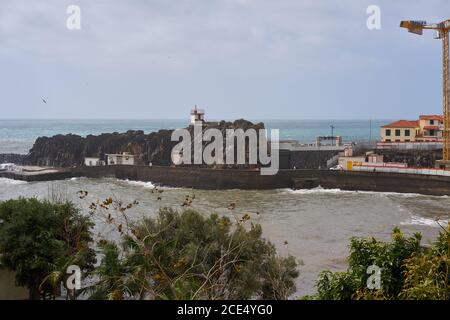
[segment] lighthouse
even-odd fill
[[[196,105],[191,111],[191,125],[194,125],[200,122],[201,123],[203,123],[204,119],[204,115],[205,113],[203,109],[198,109]]]

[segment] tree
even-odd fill
[[[157,218],[146,218],[135,223],[130,223],[127,230],[120,223],[120,231],[123,235],[122,249],[110,242],[104,241],[101,245],[103,257],[100,267],[94,272],[99,281],[91,288],[92,298],[101,299],[145,299],[247,299],[251,298],[270,299],[285,299],[295,292],[295,280],[298,276],[296,260],[292,256],[284,257],[277,256],[275,246],[263,239],[261,227],[252,223],[246,229],[245,225],[249,218],[246,214],[238,222],[233,224],[230,219],[213,214],[206,217],[190,208],[182,213],[166,208],[160,210]]]
[[[94,250],[88,246],[92,242],[91,231],[93,224],[88,216],[82,215],[79,210],[71,202],[57,203],[52,203],[48,201],[41,201],[35,198],[18,198],[20,199],[0,202],[0,252],[2,265],[16,273],[16,281],[17,285],[29,287],[30,299],[53,297],[57,295],[60,283],[67,276],[66,269],[69,265],[78,265],[83,272],[91,271],[96,260]]]

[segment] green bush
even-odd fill
[[[31,299],[54,297],[57,293],[61,281],[66,276],[66,268],[70,265],[76,265],[86,272],[91,271],[95,262],[95,251],[89,248],[89,244],[92,240],[90,231],[93,225],[89,218],[80,214],[79,210],[70,202],[54,204],[48,201],[41,201],[35,198],[21,199],[0,202],[0,246],[1,262],[3,266],[15,272],[17,285],[28,287]]]
[[[450,248],[450,224],[447,229],[441,232],[431,249],[423,253],[413,254],[411,258],[405,260],[405,266],[406,270],[404,273],[405,278],[403,288],[399,298],[413,300],[449,300],[450,296]]]
[[[241,222],[234,224],[229,219],[214,214],[206,217],[195,211],[191,210],[179,213],[170,209],[161,209],[157,218],[146,218],[136,224],[130,224],[130,232],[123,235],[123,249],[109,242],[103,242],[101,246],[103,255],[102,263],[95,273],[99,280],[92,288],[92,298],[101,299],[145,299],[247,299],[251,298],[270,299],[285,299],[295,292],[295,280],[298,276],[297,263],[292,256],[282,258],[277,256],[275,247],[261,237],[262,233],[260,225],[251,224],[248,229],[243,226],[248,217],[244,216]]]
[[[346,272],[336,272],[324,271],[320,273],[316,284],[318,291],[314,298],[326,300],[338,300],[361,299],[365,300],[384,299],[449,299],[449,269],[450,265],[449,254],[449,230],[444,230],[429,250],[425,250],[420,246],[421,234],[415,234],[407,239],[398,228],[394,228],[391,242],[384,242],[378,241],[373,238],[367,239],[352,238],[350,244],[349,266]],[[381,268],[381,288],[377,290],[367,289],[367,281],[370,274],[367,274],[367,267],[375,265]]]
[[[346,272],[332,272],[327,270],[320,273],[317,282],[317,287],[318,291],[317,298],[320,300],[350,300],[355,292],[359,286],[359,281],[353,277],[352,273]]]

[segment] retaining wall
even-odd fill
[[[171,186],[204,189],[262,189],[293,188],[295,179],[315,179],[319,185],[325,188],[337,188],[345,190],[378,191],[383,192],[418,193],[432,195],[450,195],[450,177],[427,175],[375,172],[356,172],[321,170],[280,170],[277,175],[269,176],[262,176],[258,171],[250,170],[181,168],[134,166],[110,166],[108,167],[82,167],[74,170],[74,175],[92,177],[113,177],[141,181],[150,181],[154,183]]]
[[[325,188],[338,188],[344,190],[379,191],[384,192],[417,193],[432,195],[450,195],[450,177],[446,176],[424,175],[381,172],[334,171],[328,170],[281,170],[274,176],[262,176],[259,172],[254,170],[190,168],[176,168],[152,166],[134,166],[116,165],[114,166],[84,167],[68,169],[61,172],[29,175],[17,173],[0,172],[0,177],[29,181],[42,181],[63,179],[82,176],[94,178],[110,177],[140,181],[150,181],[154,183],[168,186],[204,189],[263,189],[294,188],[297,181],[306,180],[311,180]]]

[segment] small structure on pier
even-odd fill
[[[103,166],[105,165],[105,161],[100,159],[99,157],[85,157],[85,158],[84,162],[85,166]]]
[[[135,163],[135,155],[132,155],[127,152],[124,152],[120,154],[105,154],[107,161],[107,165],[134,165]]]
[[[342,137],[340,136],[318,136],[316,139],[316,145],[317,147],[324,146],[335,146],[339,147],[343,146],[342,141]],[[330,142],[330,144],[327,144],[323,142]]]
[[[193,125],[204,122],[204,115],[205,113],[203,109],[198,109],[196,105],[191,111],[191,125]]]

